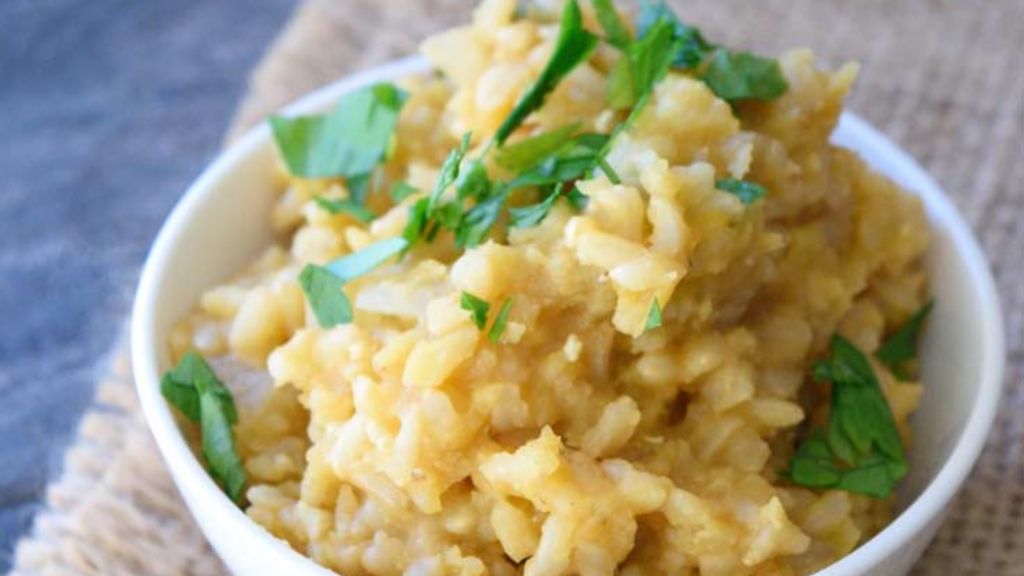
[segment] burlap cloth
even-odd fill
[[[772,54],[793,46],[812,46],[829,66],[854,58],[865,65],[850,106],[910,151],[953,196],[980,238],[998,279],[1008,327],[1008,368],[1002,409],[986,449],[943,529],[914,572],[915,576],[1024,575],[1024,273],[1024,61],[1024,0],[690,0],[675,2],[678,11],[720,41]],[[115,348],[110,374],[98,387],[95,408],[84,417],[77,442],[67,455],[64,474],[49,488],[45,510],[37,517],[33,533],[17,547],[13,575],[89,575],[218,576],[226,574],[194,525],[167,475],[138,410],[127,363],[126,343]],[[300,7],[253,74],[250,91],[233,124],[229,139],[287,102],[342,75],[412,52],[426,34],[466,20],[471,0],[310,0]]]

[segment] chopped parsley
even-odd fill
[[[657,21],[642,38],[630,43],[609,76],[608,97],[610,106],[617,109],[633,108],[630,116],[635,116],[649,98],[655,86],[668,72],[674,60],[674,56],[678,49],[678,45],[674,36],[674,26],[668,19],[662,18]]]
[[[788,85],[776,60],[761,57],[745,52],[732,52],[718,47],[713,53],[702,76],[705,82],[717,96],[731,103],[742,100],[752,99],[764,102],[775,99],[787,91]]]
[[[587,60],[598,44],[598,38],[583,28],[581,12],[577,0],[570,0],[566,4],[562,14],[560,32],[552,56],[536,80],[527,90],[514,107],[511,113],[500,126],[494,135],[494,139],[500,147],[505,141],[522,123],[529,115],[541,107],[546,96],[555,89],[560,81],[579,64]]]
[[[461,168],[454,184],[457,192],[457,196],[460,200],[471,199],[479,199],[487,197],[490,193],[492,184],[488,176],[485,164],[480,160],[473,159],[467,160]]]
[[[713,50],[713,46],[706,41],[699,30],[685,25],[668,5],[663,1],[653,4],[645,0],[642,5],[641,11],[637,21],[637,35],[641,38],[646,36],[658,21],[666,20],[672,24],[677,46],[673,63],[674,67],[681,69],[695,69],[700,65],[707,53]]]
[[[487,324],[487,317],[491,307],[488,302],[466,291],[462,291],[460,297],[460,308],[469,312],[471,319],[480,331],[484,330]],[[507,298],[502,305],[487,335],[490,342],[497,344],[505,328],[512,305],[512,298]]]
[[[466,132],[463,136],[459,146],[450,151],[440,170],[437,182],[433,191],[428,200],[428,214],[432,215],[437,206],[439,206],[441,197],[445,190],[455,182],[459,175],[460,167],[461,163],[464,158],[471,139],[471,134]]]
[[[364,178],[382,161],[387,157],[392,147],[393,134],[400,111],[408,95],[392,84],[382,83],[355,90],[341,98],[332,112],[326,115],[299,116],[291,118],[272,116],[269,121],[275,141],[291,175],[307,178],[321,178],[344,177],[348,179]]]
[[[380,241],[364,249],[333,261],[325,266],[309,264],[300,272],[299,281],[321,327],[328,328],[351,322],[353,314],[350,302],[342,290],[343,284],[368,273],[390,259],[400,254],[410,245],[405,238],[397,237]]]
[[[889,368],[893,375],[902,380],[908,379],[908,373],[905,365],[917,356],[916,345],[921,328],[932,310],[934,302],[930,301],[916,312],[899,328],[886,339],[876,353],[876,357]]]
[[[813,373],[815,381],[832,383],[831,410],[826,430],[814,430],[797,451],[786,474],[794,483],[814,488],[834,488],[884,499],[891,494],[898,480],[906,475],[908,466],[901,439],[888,403],[866,356],[841,336],[834,336],[831,345],[831,357],[815,365]]]
[[[505,187],[509,190],[513,190],[524,186],[551,187],[586,177],[602,160],[601,155],[609,137],[603,134],[585,133],[564,141],[561,146],[549,154],[535,159],[534,164],[524,169]]]
[[[622,20],[612,0],[594,0],[593,3],[598,21],[605,33],[605,40],[610,44],[620,49],[625,49],[632,41],[632,34],[626,25]]]
[[[409,207],[409,214],[408,219],[401,236],[406,242],[408,247],[415,245],[423,235],[427,229],[429,221],[428,216],[429,198],[421,198]]]
[[[507,298],[502,305],[487,335],[491,343],[497,344],[506,327],[507,321],[513,302],[512,298]]]
[[[715,187],[720,190],[725,191],[732,194],[738,198],[745,204],[750,204],[754,202],[765,195],[767,191],[764,187],[752,182],[738,179],[727,178],[716,180]]]
[[[510,217],[509,226],[515,228],[526,228],[535,226],[541,222],[547,215],[560,195],[560,191],[557,187],[549,193],[545,198],[538,203],[516,208],[509,208]]]
[[[199,425],[201,433],[201,450],[212,477],[219,483],[232,501],[239,502],[245,485],[246,475],[242,461],[237,451],[232,426],[238,423],[237,409],[230,391],[219,379],[203,358],[194,352],[189,352],[183,356],[175,368],[165,373],[161,380],[161,392],[165,399],[190,421]]]
[[[643,38],[653,33],[661,22],[670,22],[673,28],[674,47],[673,64],[676,68],[695,72],[718,97],[732,104],[745,100],[770,101],[780,96],[788,90],[788,84],[776,60],[757,56],[749,53],[732,51],[707,41],[698,29],[690,27],[683,23],[664,1],[654,4],[644,2],[637,24],[638,37]]]
[[[455,243],[458,248],[468,248],[476,246],[483,242],[499,218],[508,196],[508,192],[498,192],[479,202],[467,211],[460,221],[455,233]]]
[[[662,326],[662,309],[657,299],[654,299],[648,314],[645,325],[645,332],[656,329]]]
[[[581,123],[573,123],[523,140],[503,147],[494,153],[494,160],[500,166],[512,172],[522,172],[534,167],[566,146],[581,127]]]
[[[487,317],[490,307],[488,302],[468,292],[462,291],[460,299],[460,308],[470,312],[470,317],[481,332],[485,328],[487,321]]]
[[[299,283],[309,302],[320,326],[324,328],[330,328],[337,325],[351,322],[353,315],[351,305],[347,297],[341,290],[345,282],[333,274],[326,267],[310,264],[301,271],[299,278]]]
[[[377,217],[373,212],[351,199],[346,198],[340,199],[327,199],[319,196],[314,199],[318,206],[331,214],[346,213],[363,222],[371,222]]]

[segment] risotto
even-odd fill
[[[805,49],[772,60],[716,46],[661,5],[646,5],[635,25],[622,18],[608,2],[517,8],[515,0],[485,0],[467,25],[429,38],[422,49],[438,73],[361,89],[327,116],[272,120],[281,155],[282,193],[269,217],[284,238],[232,281],[209,290],[170,335],[172,355],[181,364],[165,377],[164,394],[187,418],[213,475],[258,524],[316,562],[345,576],[807,575],[845,556],[892,520],[892,487],[906,471],[907,420],[921,393],[913,362],[913,338],[925,314],[928,284],[920,261],[929,236],[920,202],[829,140],[858,67],[823,72]]]

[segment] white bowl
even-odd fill
[[[910,452],[911,472],[901,485],[901,512],[890,526],[841,561],[820,572],[818,576],[901,576],[907,573],[933,537],[949,505],[977,459],[991,425],[1000,394],[1004,357],[1002,317],[994,284],[981,250],[955,207],[924,170],[907,155],[857,116],[844,113],[833,141],[857,151],[870,164],[924,199],[934,239],[927,258],[936,305],[922,344],[924,399],[913,421],[916,441]],[[146,262],[134,305],[132,329],[132,356],[137,387],[144,413],[174,480],[198,524],[227,566],[238,576],[327,576],[332,575],[247,518],[218,488],[187,445],[158,389],[161,374],[171,367],[166,338],[174,322],[193,307],[202,291],[233,276],[273,241],[268,215],[280,181],[274,177],[275,151],[268,127],[262,124],[229,148],[195,181],[164,224]],[[344,79],[305,97],[287,109],[290,114],[323,111],[345,93],[360,86],[423,72],[429,68],[422,58],[408,58]]]

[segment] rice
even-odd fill
[[[354,322],[327,330],[319,327],[296,280],[305,263],[321,264],[402,232],[413,197],[396,206],[381,193],[369,200],[381,217],[369,225],[316,208],[313,196],[346,197],[342,181],[291,179],[269,219],[289,237],[232,282],[207,291],[169,339],[176,358],[189,349],[269,375],[275,386],[242,408],[236,435],[249,479],[247,515],[317,563],[348,576],[759,575],[808,574],[844,556],[891,521],[891,502],[834,490],[811,491],[781,479],[802,423],[824,421],[828,399],[809,385],[809,367],[837,331],[868,352],[924,302],[928,281],[919,261],[929,238],[920,202],[828,140],[857,69],[851,64],[829,73],[816,68],[810,51],[797,50],[779,59],[790,89],[773,103],[745,103],[741,122],[702,82],[675,72],[659,84],[634,128],[617,139],[608,160],[624,182],[614,185],[603,175],[578,183],[591,202],[581,214],[562,202],[536,227],[513,230],[465,252],[444,238],[345,286],[356,309]],[[472,24],[429,39],[423,50],[444,76],[411,78],[385,178],[431,189],[444,156],[464,131],[491,135],[550,56],[558,23],[514,18],[514,0],[488,0],[475,11]],[[617,55],[605,48],[567,76],[521,133],[540,133],[573,122],[606,131],[605,78]],[[514,297],[507,330],[492,344],[458,304],[462,290],[494,303]],[[873,365],[907,443],[907,418],[919,402],[920,384],[898,381],[879,364]],[[748,206],[714,185],[722,177],[753,178],[771,191],[763,201]],[[664,305],[662,328],[644,331],[653,298]]]

